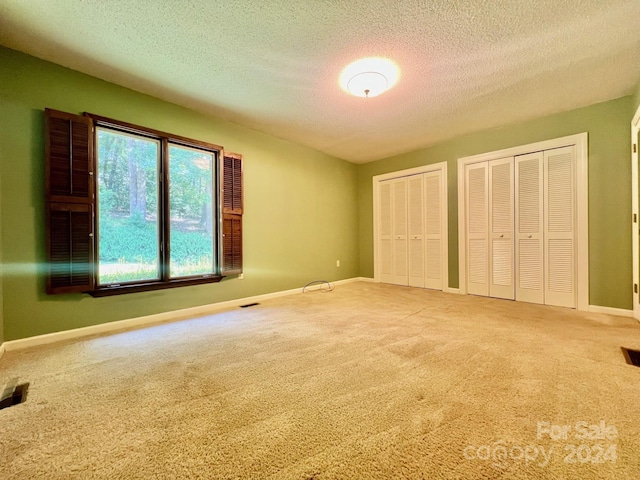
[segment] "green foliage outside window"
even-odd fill
[[[98,155],[98,208],[99,284],[107,284],[158,279],[160,275],[159,160],[160,143],[156,140],[99,128],[97,137]],[[171,277],[213,273],[213,217],[212,192],[214,157],[208,152],[171,145],[169,162],[170,190],[170,227]]]

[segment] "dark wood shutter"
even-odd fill
[[[223,214],[223,274],[234,274],[242,272],[242,216],[237,215]]]
[[[225,151],[223,159],[223,213],[237,214],[242,216],[243,210],[242,174],[242,156],[238,154],[226,153]]]
[[[61,293],[82,292],[92,289],[93,284],[92,277],[93,243],[92,234],[92,206],[85,204],[69,204],[47,203],[47,212],[49,239],[48,243],[49,265],[49,275],[47,285],[47,293]]]
[[[90,118],[47,109],[46,114],[46,124],[45,167],[47,252],[48,264],[47,293],[53,294],[91,291],[94,285],[93,230],[94,206],[93,183],[93,157],[92,122]]]
[[[226,275],[242,273],[243,266],[242,231],[243,199],[242,155],[224,152],[223,156],[221,177],[222,189],[222,265],[221,272]]]

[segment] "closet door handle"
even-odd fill
[[[504,234],[500,234],[500,238],[503,238],[504,236]]]
[[[532,238],[532,235],[530,234],[526,237],[530,239]]]

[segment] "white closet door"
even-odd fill
[[[515,209],[516,289],[516,300],[540,304],[544,303],[543,228],[543,151],[515,157]]]
[[[502,159],[493,160],[489,162],[489,254],[489,296],[497,298],[515,299],[514,274],[514,192],[513,169],[513,156]]]
[[[443,188],[443,178],[442,171],[438,170],[424,174],[426,222],[425,228],[426,246],[425,261],[426,273],[424,285],[427,288],[442,290],[443,286],[443,267],[442,263],[443,259],[443,239],[442,230],[443,226],[442,211],[442,203],[441,199]]]
[[[544,250],[546,279],[545,286],[545,304],[576,308],[575,249],[575,173],[575,157],[574,146],[549,150],[544,152],[544,206],[545,210],[544,233],[545,246]]]
[[[488,246],[489,242],[488,227],[488,162],[474,164],[465,165],[466,214],[467,244],[467,290],[469,294],[488,296],[489,292],[489,278],[488,271],[489,257]]]
[[[408,256],[408,282],[409,286],[419,287],[423,288],[425,285],[425,257],[424,234],[424,179],[422,174],[411,176],[407,178],[408,197],[408,247],[409,251]]]
[[[392,185],[392,181],[389,180],[380,182],[379,189],[379,227],[378,238],[380,271],[380,281],[386,283],[392,283],[393,279],[392,274],[393,270],[392,241],[392,199],[391,195]]]
[[[407,178],[392,180],[392,234],[393,238],[392,243],[392,283],[402,285],[408,285],[408,253],[407,230]]]

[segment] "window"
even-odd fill
[[[212,176],[215,159],[212,152],[175,145],[169,145],[169,177],[170,193],[169,197],[170,223],[170,277],[198,275],[210,275],[215,273],[215,258],[213,254],[215,245],[213,231],[213,208],[214,204]]]
[[[219,281],[223,276],[242,272],[242,156],[226,153],[218,146],[92,115],[78,116],[47,109],[46,177],[47,195],[47,251],[49,260],[48,293],[87,292],[97,296]]]
[[[99,127],[96,130],[97,172],[97,195],[98,255],[97,272],[99,285],[112,285],[130,282],[155,281],[162,279],[160,256],[161,247],[160,234],[160,159],[161,141]]]

